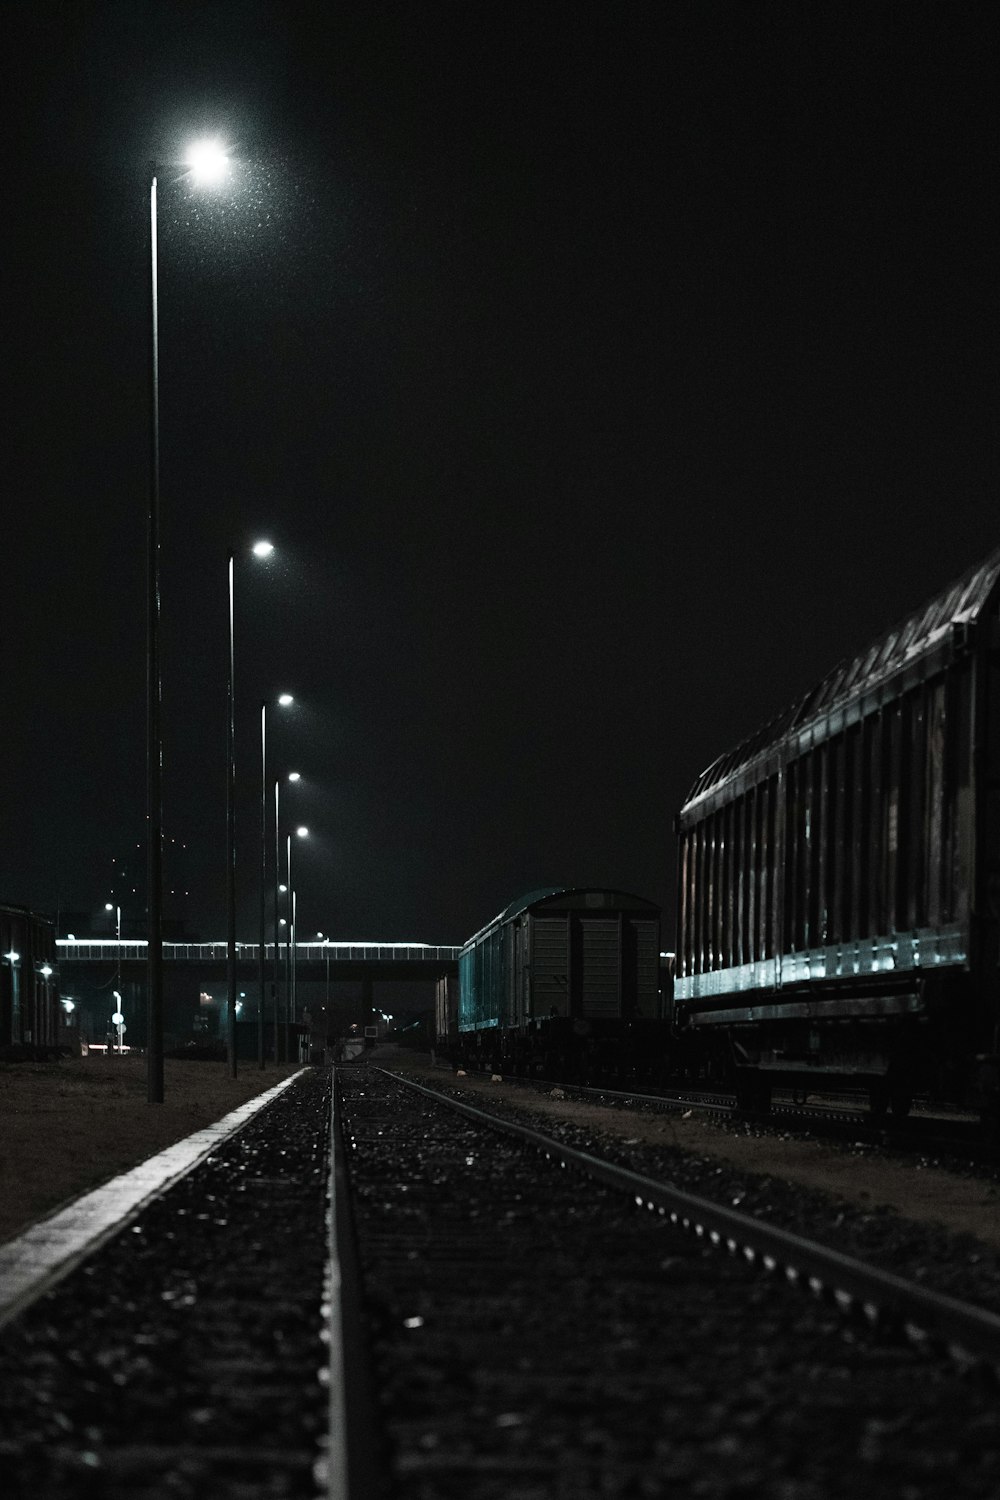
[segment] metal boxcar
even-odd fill
[[[465,944],[459,955],[458,1009],[454,1022],[462,1055],[477,1054],[497,1067],[522,1071],[545,1068],[567,1077],[627,1067],[629,1059],[652,1061],[647,1041],[663,1029],[659,979],[659,908],[645,899],[614,890],[554,888],[534,892],[511,904]]]
[[[914,1089],[927,1086],[996,1116],[1000,1015],[998,924],[1000,899],[1000,557],[999,551],[834,672],[786,713],[708,768],[698,779],[679,815],[679,933],[674,1005],[681,1042],[690,1057],[715,1057],[728,1066],[747,1101],[767,1102],[768,1081],[781,1073],[800,1082],[830,1073],[860,1081],[871,1090],[873,1108],[906,1112]]]

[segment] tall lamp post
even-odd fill
[[[291,858],[292,836],[289,832],[286,843],[286,878],[288,890],[288,934],[287,941],[288,963],[286,1009],[289,1022],[294,1024],[296,1018],[295,973],[295,945],[296,895],[292,880],[292,862]],[[308,837],[309,829],[304,826],[297,826],[296,837],[303,838]]]
[[[287,1033],[284,1027],[279,1030],[279,1009],[281,1001],[280,971],[281,967],[280,946],[280,895],[288,889],[280,881],[280,779],[274,779],[274,868],[275,878],[274,901],[274,940],[272,982],[272,1009],[274,1030],[276,1063],[287,1061]],[[284,693],[279,696],[279,706],[291,706],[294,701],[292,694]],[[301,780],[300,772],[290,770],[287,774],[287,780],[294,784]]]
[[[259,939],[258,985],[259,989],[258,1030],[258,1066],[263,1070],[265,1066],[264,1025],[266,982],[266,902],[267,880],[267,760],[266,747],[267,703],[261,702],[261,774]],[[282,693],[278,699],[279,706],[288,707],[295,701],[290,693]],[[277,965],[277,903],[275,913],[275,969]],[[274,1019],[275,1058],[277,1062],[277,1015]],[[276,822],[277,827],[278,782],[275,782]],[[296,780],[298,773],[291,773]],[[277,861],[275,868],[277,881]]]
[[[236,930],[236,831],[235,784],[235,552],[230,552],[228,560],[228,681],[227,704],[227,1026],[227,1048],[230,1077],[237,1077],[237,953]],[[253,555],[260,559],[268,558],[274,550],[272,543],[261,540],[252,546]],[[262,1027],[259,1033],[259,1048],[262,1060]]]
[[[159,582],[159,422],[157,250],[157,190],[156,163],[151,164],[150,215],[151,422],[150,476],[147,536],[147,873],[148,893],[147,1000],[147,1099],[149,1103],[164,1102],[163,1037],[162,911],[162,753],[160,707],[159,624],[160,611]]]
[[[147,865],[148,935],[147,958],[147,1100],[151,1103],[164,1102],[163,1037],[162,898],[162,735],[161,716],[159,535],[160,531],[157,213],[157,165],[154,160],[149,167],[150,193],[150,464],[147,521]],[[202,184],[221,181],[228,171],[228,158],[218,142],[199,142],[190,151],[186,163],[195,181]]]

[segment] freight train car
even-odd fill
[[[54,923],[22,906],[0,904],[0,1057],[44,1057],[69,1048],[76,1039],[75,1032],[63,1024],[66,1014],[60,1000]]]
[[[647,900],[615,890],[558,888],[536,891],[511,904],[465,944],[459,955],[459,983],[449,1008],[446,989],[438,1018],[439,1040],[443,1024],[450,1031],[451,1051],[456,1060],[485,1064],[498,1071],[533,1073],[568,1079],[626,1076],[631,1070],[647,1074],[662,1054],[666,1038],[659,979],[659,908]]]
[[[698,779],[679,815],[679,920],[674,1006],[681,1057],[727,1071],[744,1103],[766,1105],[777,1078],[806,1088],[820,1078],[850,1080],[869,1089],[873,1110],[907,1113],[915,1089],[925,1088],[977,1107],[994,1122],[1000,1113],[1000,550],[829,676],[773,723],[710,766]]]

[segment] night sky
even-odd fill
[[[287,688],[298,704],[275,728],[275,765],[303,772],[284,807],[313,832],[295,851],[301,935],[459,943],[521,892],[551,883],[619,886],[664,904],[664,946],[672,945],[676,813],[697,773],[857,648],[997,546],[997,7],[972,3],[520,3],[299,4],[33,0],[5,8],[4,345],[7,385],[0,641],[0,899],[105,922],[104,901],[120,900],[127,930],[143,931],[145,797],[145,538],[148,452],[147,161],[160,162],[163,692],[167,912],[207,939],[224,935],[227,552],[236,548],[241,939],[255,936],[260,700]],[[197,191],[183,173],[186,142],[207,132],[232,147],[233,171],[223,190]],[[247,551],[262,534],[278,549],[265,565]]]

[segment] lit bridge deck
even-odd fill
[[[432,979],[457,972],[459,947],[422,944],[365,943],[315,940],[295,943],[296,972],[299,979],[353,979]],[[147,941],[71,938],[57,940],[56,947],[60,971],[90,970],[100,965],[118,968],[125,977],[141,977],[147,963]],[[227,962],[227,944],[223,941],[203,943],[163,942],[164,968],[186,967],[208,974],[225,973]],[[259,969],[260,943],[237,943],[237,972],[248,980],[256,976]],[[265,944],[265,962],[269,969],[274,963],[274,943]],[[284,966],[287,946],[279,942],[279,961]]]

